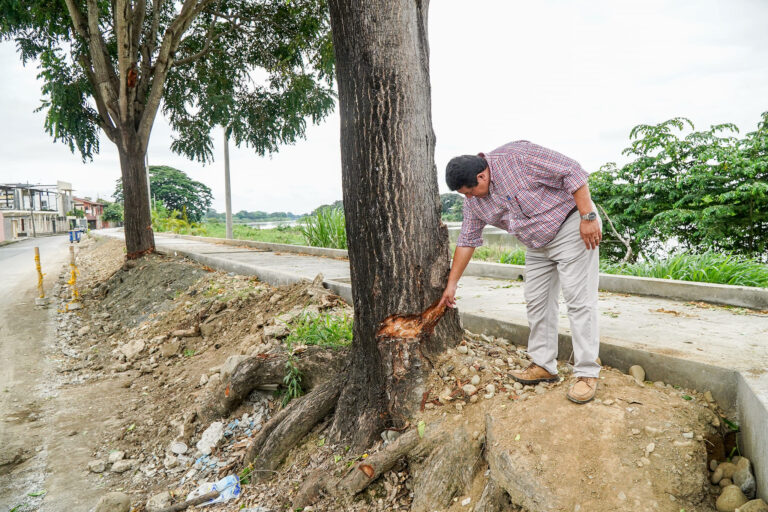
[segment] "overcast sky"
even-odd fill
[[[768,3],[764,0],[646,0],[640,1],[590,0],[488,1],[432,0],[430,11],[431,70],[433,122],[437,137],[436,158],[440,188],[445,192],[444,166],[453,155],[487,151],[512,140],[527,139],[574,157],[590,172],[608,161],[620,161],[631,127],[641,123],[657,123],[675,116],[688,116],[699,129],[723,122],[734,122],[744,133],[754,130],[760,114],[768,108]],[[4,78],[0,86],[0,182],[55,183],[57,179],[72,182],[77,195],[110,198],[120,172],[117,152],[111,142],[102,137],[102,152],[86,165],[63,144],[54,142],[43,130],[43,113],[33,113],[41,97],[35,64],[23,68],[11,42],[0,43],[0,69]],[[309,127],[306,139],[270,157],[258,157],[245,148],[231,150],[233,210],[291,211],[300,214],[342,197],[337,113],[321,125]],[[216,210],[224,209],[223,158],[205,167],[170,152],[171,129],[163,118],[157,117],[149,147],[149,164],[176,166],[212,188]],[[215,133],[216,155],[221,155],[221,133]]]

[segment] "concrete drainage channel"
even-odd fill
[[[739,443],[742,453],[752,461],[757,485],[757,496],[768,498],[768,372],[764,369],[745,372],[633,347],[627,341],[601,337],[600,357],[603,363],[626,373],[631,365],[642,365],[652,378],[677,386],[710,391],[719,404],[733,417],[738,418],[741,428]],[[661,287],[653,288],[654,283],[643,283],[643,278],[631,278],[637,288],[634,292],[625,289],[626,284],[609,275],[606,284],[620,293],[647,294],[686,300],[702,300],[758,309],[768,309],[768,290],[733,287],[719,285],[702,287],[701,283],[682,283],[682,287],[676,287],[677,282],[662,283]],[[158,252],[186,257],[218,270],[253,276],[273,285],[285,285],[304,280],[293,274],[259,267],[251,264],[232,261],[222,257],[183,250],[160,243],[157,247]],[[479,314],[461,312],[463,326],[472,332],[505,338],[518,345],[526,346],[529,332],[527,324],[503,321]],[[338,258],[345,255],[346,251],[299,247],[264,243],[226,240],[227,245],[245,245],[264,250],[299,253]],[[486,270],[492,273],[486,276],[506,279],[518,279],[524,276],[523,268],[509,265],[472,263],[469,276]],[[325,278],[324,285],[349,303],[352,303],[350,278]],[[559,335],[559,354],[571,354],[571,335],[561,331]],[[175,236],[209,242],[221,242],[199,237]],[[604,289],[603,274],[600,285]]]

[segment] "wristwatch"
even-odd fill
[[[584,220],[589,221],[593,221],[597,219],[597,215],[596,212],[592,211],[584,215],[581,215],[581,219]]]

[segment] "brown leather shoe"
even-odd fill
[[[594,399],[596,393],[598,381],[598,378],[582,377],[578,377],[575,383],[571,387],[566,397],[571,401],[580,404],[586,403]]]
[[[515,371],[511,372],[511,375],[514,380],[523,384],[530,385],[536,384],[542,382],[555,382],[559,381],[558,375],[549,373],[546,369],[532,362],[526,369],[519,371]]]

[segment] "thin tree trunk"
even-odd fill
[[[134,259],[154,251],[155,245],[149,210],[147,206],[149,202],[149,194],[146,184],[146,173],[144,155],[138,151],[126,151],[119,148],[124,200],[124,232],[128,259]]]
[[[334,418],[333,433],[358,447],[367,446],[386,424],[400,422],[404,419],[387,417],[388,402],[387,376],[375,336],[379,323],[392,314],[418,314],[441,295],[449,270],[449,246],[446,226],[441,223],[431,116],[427,32],[428,0],[371,0],[361,3],[353,0],[330,0],[330,8],[336,63],[341,122],[342,178],[354,307],[354,337],[350,369]],[[427,358],[458,342],[461,333],[456,312],[451,310],[441,322],[435,335],[427,340],[422,350]]]

